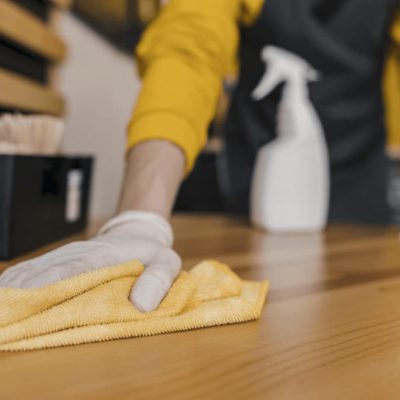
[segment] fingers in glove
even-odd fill
[[[25,261],[7,269],[0,275],[0,287],[13,287],[15,288],[20,287],[21,280],[20,278],[22,271],[23,271],[27,270],[30,266],[30,262],[29,261]]]
[[[76,261],[85,256],[91,248],[89,248],[88,242],[75,242],[61,247],[36,258],[25,261],[14,266],[6,270],[0,277],[0,287],[29,288],[44,286],[77,274],[84,271],[76,270],[73,264],[76,264]]]
[[[0,276],[0,287],[27,288],[31,288],[42,287],[73,276],[98,269],[112,266],[130,261],[134,259],[138,259],[146,265],[151,260],[156,248],[153,242],[139,241],[135,241],[135,246],[131,246],[126,244],[110,243],[100,237],[98,240],[79,242],[75,242],[59,248],[39,257],[23,262],[8,269]]]
[[[148,312],[156,309],[169,290],[181,269],[181,259],[172,249],[165,249],[157,254],[150,263],[146,266],[145,270],[138,279],[131,292],[130,296],[130,300],[136,308],[143,312]]]

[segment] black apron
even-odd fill
[[[395,0],[267,0],[257,22],[252,27],[243,29],[240,53],[241,71],[226,124],[226,144],[219,160],[219,174],[224,202],[229,212],[248,213],[250,184],[256,154],[261,147],[276,137],[275,126],[276,107],[282,92],[280,87],[260,102],[253,100],[251,94],[265,72],[265,64],[260,57],[262,48],[269,45],[281,47],[302,57],[321,73],[321,80],[309,84],[311,99],[323,125],[329,150],[331,178],[329,220],[334,221],[359,222],[384,224],[390,222],[391,214],[387,199],[388,161],[384,153],[385,136],[382,83],[383,68],[390,18],[395,4]]]

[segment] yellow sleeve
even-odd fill
[[[128,149],[143,141],[152,140],[168,140],[181,148],[186,158],[186,173],[190,172],[197,156],[206,143],[208,127],[216,111],[217,101],[221,90],[223,79],[234,64],[239,40],[239,24],[241,20],[248,22],[261,8],[263,0],[170,0],[158,17],[146,31],[137,49],[139,72],[143,81],[143,85],[128,128]]]
[[[396,153],[398,153],[400,149],[400,12],[396,12],[391,29],[391,35],[392,43],[390,44],[385,68],[384,85],[384,92],[386,108],[387,141],[389,149]]]

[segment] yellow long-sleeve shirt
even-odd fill
[[[152,140],[168,140],[181,148],[186,158],[186,171],[190,172],[198,154],[206,143],[208,127],[214,116],[224,77],[230,72],[235,64],[239,40],[239,25],[250,25],[257,19],[265,0],[170,0],[155,22],[147,29],[137,49],[137,56],[140,74],[143,80],[143,86],[131,120],[128,127],[128,149],[143,141]],[[389,144],[400,145],[400,53],[393,44],[388,56],[385,81],[386,112]],[[392,31],[393,43],[400,45],[400,14],[396,16]]]
[[[394,149],[398,154],[400,147],[400,12],[397,12],[393,20],[392,28],[390,34],[391,41],[386,62],[384,82],[384,91],[386,107],[386,116],[387,138],[388,145]]]

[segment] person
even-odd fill
[[[214,116],[224,77],[234,71],[239,48],[240,73],[226,125],[226,144],[221,156],[226,179],[221,185],[228,211],[247,212],[249,184],[257,149],[274,138],[274,115],[277,93],[257,102],[250,96],[265,71],[259,52],[268,44],[286,49],[302,57],[321,73],[322,79],[310,85],[310,96],[323,125],[329,150],[331,177],[330,220],[376,223],[390,223],[390,211],[386,198],[386,173],[384,107],[381,82],[388,53],[389,30],[393,32],[393,38],[399,41],[398,24],[390,25],[397,16],[397,0],[170,0],[145,33],[137,49],[139,70],[143,80],[143,86],[128,128],[128,148],[125,177],[117,215],[104,225],[95,238],[69,244],[37,258],[23,262],[5,271],[0,278],[0,287],[39,287],[80,273],[137,259],[145,265],[145,270],[132,289],[130,301],[144,313],[155,309],[168,291],[181,268],[181,260],[172,248],[173,232],[168,221],[181,180],[191,172],[197,156],[207,141],[207,129]],[[399,125],[395,102],[398,96],[392,83],[386,83],[388,129]],[[391,52],[391,65],[389,82],[394,82],[398,67]]]

